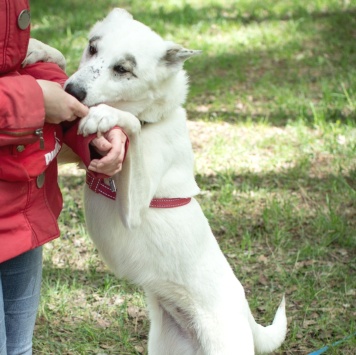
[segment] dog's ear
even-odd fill
[[[133,17],[127,10],[120,8],[115,8],[109,13],[108,17],[119,17],[129,19],[133,19]]]
[[[200,50],[192,50],[184,48],[181,46],[177,44],[171,42],[167,42],[167,49],[164,56],[162,57],[162,61],[168,66],[182,66],[185,60],[186,60],[194,56],[201,54],[203,52]]]

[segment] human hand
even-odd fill
[[[94,159],[89,163],[88,169],[98,173],[104,174],[108,176],[112,176],[117,173],[122,169],[122,165],[125,155],[125,145],[127,138],[121,129],[114,128],[104,134],[96,138],[90,143],[94,145],[99,154],[104,155],[102,159]]]
[[[64,91],[60,84],[53,82],[45,80],[37,80],[37,82],[40,86],[42,90],[44,98],[45,114],[45,121],[49,123],[53,123],[57,124],[66,121],[72,121],[79,117],[83,117],[88,115],[89,111],[88,107],[79,102],[78,100]]]

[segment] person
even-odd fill
[[[92,135],[88,137],[77,135],[78,118],[87,116],[89,109],[63,90],[62,85],[68,77],[55,63],[36,63],[22,68],[21,64],[25,58],[30,35],[30,12],[28,0],[0,0],[0,355],[32,354],[32,338],[39,301],[42,272],[42,245],[59,236],[59,228],[56,220],[62,208],[62,197],[57,181],[57,156],[64,142],[73,149],[83,160],[94,174],[101,173],[110,176],[119,171],[127,148],[128,141],[123,131],[114,129],[99,137]],[[96,157],[94,147],[102,154]]]

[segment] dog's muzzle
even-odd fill
[[[78,101],[82,102],[86,98],[87,94],[86,90],[78,85],[74,85],[76,84],[69,83],[69,84],[65,86],[65,91],[69,94],[75,97]]]

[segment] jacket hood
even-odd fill
[[[16,70],[19,68],[26,55],[30,34],[30,17],[29,0],[0,0],[0,75]]]

